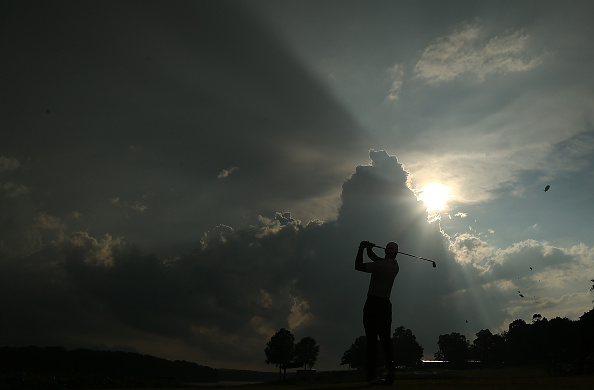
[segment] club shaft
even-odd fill
[[[414,255],[403,252],[398,251],[397,253],[405,255],[427,261],[434,263],[435,263],[434,261],[429,259]],[[379,246],[377,246],[379,245],[375,245],[373,246],[384,250],[387,248]]]
[[[423,260],[431,262],[435,262],[434,261],[429,259],[414,255],[402,252],[398,252],[398,253],[409,256],[417,258]]]

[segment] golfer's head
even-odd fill
[[[398,252],[398,244],[394,242],[390,242],[386,245],[385,250],[386,257],[395,258]]]

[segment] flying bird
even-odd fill
[[[550,185],[546,185],[545,190],[544,188],[544,192],[546,192],[550,189]]]

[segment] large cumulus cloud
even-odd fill
[[[359,240],[372,240],[382,244],[391,240],[397,240],[404,250],[437,259],[439,273],[423,262],[408,258],[401,258],[401,271],[394,290],[395,323],[411,326],[425,343],[433,342],[440,329],[427,323],[441,310],[438,296],[450,287],[451,270],[442,235],[436,225],[429,225],[422,205],[406,186],[406,174],[396,159],[383,151],[371,151],[371,165],[357,167],[356,172],[343,184],[342,203],[337,220],[303,224],[286,213],[260,218],[247,228],[238,229],[220,224],[205,233],[194,251],[164,259],[145,252],[122,239],[109,236],[94,238],[86,232],[69,232],[65,222],[42,214],[29,229],[30,234],[43,231],[42,243],[26,252],[2,252],[2,297],[5,316],[14,320],[3,323],[3,342],[11,344],[43,344],[119,346],[168,356],[178,354],[204,363],[260,366],[266,340],[281,327],[290,328],[298,337],[313,336],[322,347],[320,365],[337,366],[341,354],[363,330],[360,323],[368,276],[354,271],[353,262]]]

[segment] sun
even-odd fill
[[[439,211],[444,209],[447,201],[449,197],[449,192],[448,188],[439,183],[433,183],[423,188],[419,193],[418,197],[424,202],[427,207],[427,212],[434,211]]]

